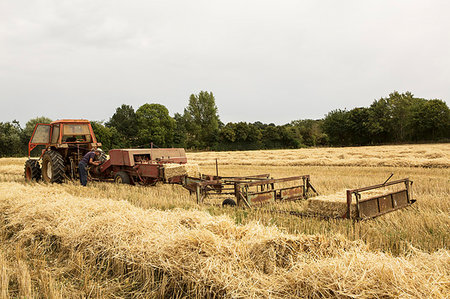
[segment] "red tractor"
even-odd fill
[[[77,167],[79,162],[86,153],[91,150],[102,146],[97,141],[90,123],[88,120],[58,120],[48,124],[37,123],[29,142],[28,149],[28,154],[29,158],[25,164],[25,179],[28,181],[35,180],[37,181],[42,179],[46,182],[53,183],[61,183],[65,178],[74,179],[78,177]],[[31,151],[38,146],[45,146],[39,159],[30,159]],[[40,160],[42,164],[42,170],[40,166]],[[101,158],[105,159],[106,155]]]
[[[30,181],[37,181],[42,180],[49,183],[61,183],[66,179],[78,179],[78,163],[88,151],[101,147],[101,143],[97,142],[89,120],[58,120],[49,124],[37,124],[29,142],[28,151],[29,158],[25,164],[25,180]],[[106,154],[102,153],[99,159],[102,163],[98,166],[88,166],[88,176],[90,180],[108,181],[113,180],[118,183],[153,185],[159,181],[170,183],[181,183],[183,174],[168,178],[165,169],[165,164],[186,164],[187,160],[185,150],[181,148],[153,148],[146,149],[114,149],[109,152],[111,159],[107,159]],[[39,159],[30,159],[31,151],[38,146],[45,146]],[[39,163],[42,162],[42,170]]]

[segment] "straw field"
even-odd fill
[[[275,203],[252,210],[220,207],[212,197],[199,207],[190,193],[177,185],[158,185],[154,187],[137,187],[104,183],[90,183],[86,189],[72,182],[59,185],[25,184],[22,177],[24,159],[0,159],[0,298],[31,297],[54,298],[89,297],[175,297],[284,298],[288,297],[335,298],[447,298],[450,291],[450,195],[449,145],[407,145],[411,150],[410,164],[403,166],[407,158],[386,158],[388,165],[374,167],[361,158],[360,165],[339,166],[320,162],[321,153],[331,150],[338,156],[357,149],[308,149],[317,160],[316,164],[304,165],[290,164],[302,150],[284,151],[286,161],[278,160],[277,151],[263,151],[247,152],[245,163],[252,160],[251,167],[232,162],[241,157],[242,152],[207,153],[189,153],[189,162],[200,164],[203,173],[215,173],[215,154],[219,159],[219,170],[221,175],[239,175],[269,173],[275,177],[310,174],[312,182],[323,198],[334,200],[347,189],[383,182],[392,171],[395,178],[410,177],[414,182],[414,197],[419,201],[411,207],[369,221],[325,220],[313,218],[300,218],[278,211],[301,209],[304,202]],[[365,147],[366,155],[387,151],[396,154],[398,147]],[[438,161],[434,164],[429,157],[426,163],[413,153],[423,152],[431,158],[434,149]]]
[[[253,151],[225,152],[202,152],[190,154],[190,158],[194,160],[201,165],[208,165],[214,163],[216,158],[219,160],[222,165],[253,165],[276,166],[362,166],[427,167],[444,167],[446,168],[450,166],[450,152],[448,144],[429,144],[425,145],[408,145],[349,147],[343,148],[308,148],[293,150],[275,150]]]

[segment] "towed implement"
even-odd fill
[[[346,192],[346,199],[347,211],[341,216],[344,218],[350,218],[361,219],[372,218],[400,209],[408,207],[417,201],[413,198],[412,187],[413,181],[409,180],[409,178],[402,179],[389,182],[387,181],[382,184],[348,190]],[[365,199],[361,199],[361,193],[387,187],[390,186],[398,186],[397,190],[388,192],[383,192],[380,194]],[[393,176],[391,175],[388,180]]]
[[[250,207],[256,204],[262,204],[271,201],[279,200],[283,201],[305,199],[318,194],[310,182],[310,175],[297,176],[277,179],[270,178],[270,174],[260,174],[256,175],[239,177],[223,177],[219,176],[203,175],[199,178],[185,177],[183,181],[183,186],[191,192],[196,194],[197,202],[201,204],[208,195],[233,195],[235,198],[234,205],[230,200],[226,201],[231,205],[245,206]],[[289,183],[293,183],[288,187],[277,186],[281,183]]]
[[[106,181],[135,185],[154,185],[158,182],[181,185],[196,197],[197,203],[201,204],[210,196],[227,196],[221,204],[250,208],[277,202],[298,201],[306,203],[304,210],[296,211],[282,211],[293,215],[329,218],[343,218],[359,220],[367,219],[410,206],[415,202],[412,195],[412,182],[408,178],[388,182],[392,175],[383,184],[347,190],[345,194],[338,194],[331,200],[325,196],[320,196],[311,182],[310,175],[305,175],[282,178],[273,178],[268,174],[233,177],[219,176],[216,161],[216,175],[200,174],[198,166],[188,164],[184,148],[151,148],[146,149],[113,149],[109,151],[109,160],[105,153],[100,156],[101,165],[89,167],[88,174],[89,180]],[[39,146],[43,147],[41,155],[38,159],[27,159],[24,173],[26,181],[41,180],[50,183],[61,183],[65,180],[78,179],[78,164],[86,153],[101,146],[95,136],[90,123],[86,120],[60,120],[47,124],[37,124],[31,137],[28,148],[29,157],[32,150]]]
[[[233,196],[223,201],[222,205],[253,207],[259,207],[263,204],[291,201],[302,200],[307,204],[302,211],[282,211],[292,215],[310,217],[362,220],[372,218],[407,207],[415,203],[412,192],[412,181],[407,178],[388,182],[392,175],[382,184],[348,190],[344,193],[337,193],[332,200],[325,200],[326,196],[321,197],[312,184],[309,175],[304,175],[278,179],[270,178],[270,174],[255,175],[240,177],[226,177],[207,175],[203,175],[199,178],[183,177],[183,187],[195,194],[198,203],[202,203],[210,196]]]
[[[185,174],[170,176],[168,174],[168,165],[182,165],[188,163],[184,148],[150,148],[148,149],[113,149],[109,151],[110,158],[100,165],[90,168],[89,173],[92,180],[109,180],[113,179],[116,183],[148,185],[154,185],[158,182],[170,183],[174,184],[181,183]]]

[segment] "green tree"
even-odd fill
[[[176,113],[174,115],[175,124],[174,139],[174,145],[177,147],[186,147],[187,138],[187,134],[186,123],[185,119],[182,114]]]
[[[409,126],[411,115],[411,108],[416,100],[413,95],[413,94],[409,92],[401,93],[394,91],[393,93],[389,94],[389,98],[387,100],[388,106],[388,110],[390,117],[390,128],[394,137],[394,141],[398,141],[403,142],[408,140],[411,136],[411,130]]]
[[[277,126],[273,124],[268,124],[262,131],[262,140],[265,149],[280,148],[298,148],[303,146],[303,140],[301,135],[297,127],[290,125]]]
[[[262,144],[262,133],[260,128],[254,124],[248,124],[249,129],[248,130],[248,134],[247,141],[251,143],[253,145],[252,149],[257,149],[261,148]]]
[[[246,150],[259,149],[263,147],[262,138],[262,132],[258,127],[253,124],[244,122],[232,123],[230,122],[220,128],[219,139],[219,144],[217,148],[221,150]]]
[[[215,99],[212,92],[200,91],[199,95],[192,94],[190,97],[188,106],[185,108],[183,117],[186,124],[187,134],[187,144],[189,147],[200,148],[205,148],[213,146],[217,141],[220,121],[218,113],[218,109],[215,103]]]
[[[231,123],[228,123],[221,129],[220,134],[220,142],[224,144],[228,144],[233,143],[237,140],[236,139],[235,124],[230,122]]]
[[[138,144],[141,146],[149,146],[151,142],[160,147],[167,147],[173,145],[174,131],[176,125],[175,120],[171,117],[169,115],[168,109],[164,106],[160,104],[143,104],[136,112],[139,129],[138,130]]]
[[[403,142],[412,140],[414,129],[411,125],[411,120],[413,107],[425,100],[423,99],[417,98],[410,92],[401,93],[394,91],[386,98],[382,98],[373,102],[369,109],[369,118],[367,123],[367,127],[371,135],[372,142],[378,143],[393,142]]]
[[[325,133],[329,136],[330,143],[333,145],[350,145],[350,137],[351,133],[349,123],[349,114],[347,110],[342,110],[338,109],[332,111],[328,113],[324,119],[323,124],[323,129]]]
[[[107,127],[114,127],[127,141],[127,146],[130,146],[134,144],[137,138],[138,130],[138,126],[137,117],[133,107],[129,105],[123,104],[122,106],[117,108],[114,114],[106,124]]]
[[[264,148],[266,149],[277,148],[280,146],[281,140],[281,136],[278,127],[273,124],[268,124],[270,125],[265,126],[262,132]]]
[[[243,143],[247,142],[250,136],[250,129],[249,125],[245,122],[239,122],[235,124],[234,132],[235,130],[235,137],[236,141]]]
[[[0,157],[13,156],[22,156],[27,154],[27,147],[23,143],[23,132],[18,121],[15,120],[11,122],[0,122]]]
[[[392,140],[392,124],[389,105],[386,99],[381,98],[380,100],[375,100],[369,108],[368,126],[368,130],[371,137],[371,141],[374,143],[379,143],[388,142]]]
[[[327,138],[323,132],[322,127],[322,120],[304,119],[306,120],[298,120],[291,122],[291,126],[292,125],[298,128],[301,135],[302,135],[304,144],[308,146],[326,145],[325,139]]]
[[[414,129],[414,138],[416,141],[421,140],[434,140],[436,141],[442,138],[450,138],[450,110],[446,103],[441,100],[435,99],[431,100],[419,102],[412,108],[411,125]]]
[[[366,145],[370,143],[371,139],[368,122],[369,114],[369,108],[362,107],[358,108],[354,108],[348,112],[348,127],[349,133],[348,131],[350,143],[354,145]]]
[[[95,121],[91,121],[91,125],[98,142],[101,142],[103,151],[107,152],[111,149],[118,148],[126,148],[128,145],[128,140],[114,127],[110,127],[104,126],[101,122]]]
[[[281,148],[299,148],[303,146],[303,138],[298,128],[294,126],[287,124],[289,125],[284,125],[279,127],[281,134],[281,139],[282,143]]]

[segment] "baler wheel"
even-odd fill
[[[44,154],[42,162],[42,176],[44,181],[48,183],[62,183],[64,179],[65,170],[64,161],[62,155],[56,151],[50,150]]]
[[[225,199],[222,203],[222,205],[223,207],[228,206],[236,206],[236,202],[232,199],[230,198]]]
[[[39,181],[41,178],[41,169],[38,160],[37,160],[30,159],[25,162],[24,174],[25,180],[29,182],[34,180],[35,181]]]
[[[131,184],[130,178],[128,174],[129,173],[123,172],[125,171],[121,171],[117,173],[116,173],[114,177],[114,179],[115,183],[122,184]]]

